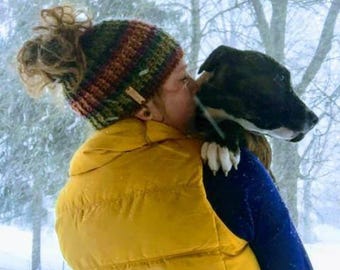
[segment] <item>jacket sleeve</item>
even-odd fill
[[[248,241],[257,259],[262,270],[294,270],[292,269],[306,270],[313,269],[307,254],[299,237],[290,217],[287,209],[278,192],[271,178],[257,157],[247,150],[242,148],[241,155],[241,160],[237,170],[232,170],[226,178],[221,171],[215,177],[206,165],[204,166],[203,179],[208,199],[216,213],[230,230],[238,236]]]

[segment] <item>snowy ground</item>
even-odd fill
[[[0,270],[30,270],[31,232],[20,230],[14,227],[4,226],[0,226]],[[315,270],[338,270],[340,265],[340,229],[325,225],[321,225],[316,228],[316,231],[319,241],[318,243],[305,245],[314,266]],[[44,230],[42,234],[42,270],[70,270],[64,262],[58,249],[57,239],[53,231],[49,230]]]

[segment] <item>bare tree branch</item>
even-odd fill
[[[280,62],[284,64],[284,54],[286,29],[287,9],[288,4],[288,0],[272,0],[272,13],[270,25],[270,36],[269,34],[270,41],[270,45],[268,49],[269,54],[275,59]]]
[[[215,20],[218,16],[223,15],[223,14],[232,10],[238,8],[244,4],[248,3],[248,1],[244,1],[239,3],[238,2],[233,6],[229,8],[227,8],[216,13],[215,15],[208,19],[202,28],[202,31],[200,32],[204,33],[205,29],[208,27],[211,22]]]
[[[191,28],[191,47],[189,59],[190,59],[189,65],[189,69],[195,73],[197,69],[197,65],[199,52],[200,48],[202,34],[201,27],[200,5],[200,1],[198,0],[191,0],[191,24],[190,22]]]
[[[267,21],[265,17],[265,15],[262,4],[261,4],[260,0],[251,0],[255,12],[256,20],[257,24],[256,25],[258,29],[260,36],[263,42],[263,43],[266,53],[268,53],[270,46],[269,47],[270,41],[270,29]]]
[[[319,41],[317,48],[314,55],[303,76],[301,81],[296,88],[296,90],[299,95],[303,93],[315,76],[319,70],[321,66],[327,55],[331,49],[332,45],[332,39],[334,34],[334,30],[337,17],[339,13],[340,7],[340,0],[334,0],[332,3],[323,26],[322,32]]]
[[[161,7],[169,8],[173,8],[176,7],[190,12],[191,12],[191,11],[190,7],[187,6],[181,3],[176,2],[174,3],[166,3],[158,5]]]

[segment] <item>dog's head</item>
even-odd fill
[[[217,112],[220,116],[237,122],[247,130],[258,133],[265,134],[278,138],[291,141],[298,141],[302,139],[307,132],[313,128],[318,121],[317,117],[298,97],[293,91],[290,78],[290,72],[272,58],[262,53],[253,51],[243,51],[225,46],[220,46],[212,52],[199,69],[199,74],[203,71],[211,73],[210,77],[202,86],[197,96],[203,104],[215,113]]]

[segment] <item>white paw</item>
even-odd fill
[[[240,160],[240,151],[239,149],[235,152],[230,151],[227,147],[222,147],[214,142],[204,142],[201,148],[201,156],[204,162],[207,162],[209,167],[212,171],[214,176],[221,167],[226,177],[233,166],[236,170]]]

